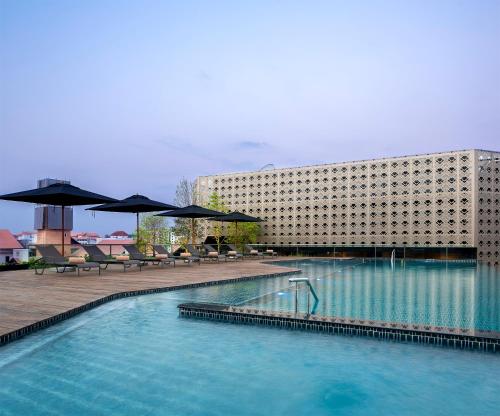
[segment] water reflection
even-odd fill
[[[309,277],[320,299],[316,314],[322,315],[441,326],[500,331],[500,275],[498,269],[484,265],[414,261],[398,263],[392,268],[389,261],[353,261],[305,260],[303,261],[286,262],[288,265],[301,268],[304,276]],[[292,312],[295,308],[295,286],[291,286],[283,279],[274,279],[255,284],[264,284],[266,292],[257,293],[250,299],[240,300],[240,304],[258,308]],[[304,284],[299,291],[299,310],[305,314],[307,302],[307,288]],[[243,297],[241,292],[233,296],[237,298]]]

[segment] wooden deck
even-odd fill
[[[44,275],[35,275],[34,270],[25,270],[0,273],[0,337],[17,332],[21,329],[97,301],[115,294],[153,289],[169,288],[184,285],[220,281],[238,278],[289,272],[295,269],[264,263],[259,260],[246,260],[236,262],[206,263],[190,265],[178,263],[176,267],[166,266],[162,268],[155,266],[147,266],[140,272],[134,268],[124,273],[120,267],[112,266],[98,274],[96,270],[81,273],[79,277],[73,271],[58,275],[55,271],[47,270]],[[32,332],[37,329],[31,329],[26,332]]]

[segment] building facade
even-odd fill
[[[5,229],[0,229],[0,264],[8,263],[14,261],[19,263],[23,262],[28,261],[28,250],[24,248],[20,243],[10,231]]]
[[[473,250],[478,259],[498,264],[500,247],[499,222],[500,198],[500,153],[480,150],[466,150],[439,153],[261,171],[204,176],[197,178],[196,184],[201,200],[205,201],[212,192],[218,193],[229,208],[264,218],[259,244],[297,246],[321,245],[326,246],[371,246],[452,248]]]
[[[37,244],[52,244],[61,245],[61,229],[63,210],[62,206],[56,206],[43,204],[39,204],[35,207],[34,216],[34,227],[37,233]],[[73,228],[73,207],[64,207],[64,243],[70,245],[71,243],[71,231]],[[40,188],[46,187],[57,183],[70,184],[70,181],[48,178],[37,180],[37,187]]]

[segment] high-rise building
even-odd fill
[[[452,254],[456,257],[473,257],[495,263],[499,263],[500,237],[499,213],[500,207],[500,152],[481,150],[466,150],[428,154],[248,172],[197,177],[197,190],[203,202],[213,192],[219,193],[228,208],[264,218],[259,243],[284,247],[306,246],[341,247],[399,247],[415,253],[424,249],[428,252]]]
[[[61,239],[62,207],[59,206],[45,205],[40,204],[35,207],[35,216],[34,227],[37,232],[37,244],[61,244]],[[73,207],[64,207],[64,232],[65,244],[70,244],[71,240],[71,231],[73,228]],[[69,181],[47,178],[38,180],[37,188],[45,187],[57,183],[62,183],[69,184]]]

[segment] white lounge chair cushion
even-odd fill
[[[127,255],[116,255],[115,258],[118,261],[127,261],[131,258]]]
[[[68,259],[68,263],[71,264],[82,264],[86,262],[85,258],[83,257],[69,257]]]
[[[180,253],[180,257],[191,257],[191,253],[187,252],[182,252],[184,253]]]
[[[230,256],[236,256],[237,254],[237,252],[235,251],[228,251],[227,255],[228,254]]]
[[[250,254],[258,254],[258,250],[256,250],[252,249],[251,251],[250,249]]]
[[[220,254],[218,252],[210,251],[209,253],[208,251],[208,256],[211,257],[216,257]]]
[[[275,252],[271,249],[267,249],[266,252],[269,253],[273,253]]]
[[[155,257],[156,258],[160,260],[162,259],[166,259],[168,258],[168,254],[156,254]]]

